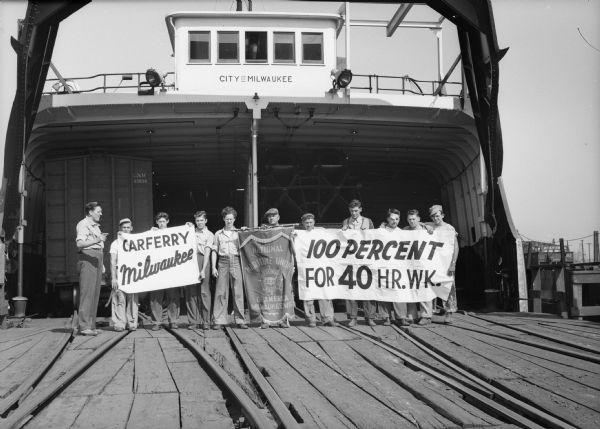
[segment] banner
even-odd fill
[[[164,289],[198,283],[199,279],[199,268],[195,252],[196,248],[196,238],[193,226],[181,226],[171,228],[151,230],[143,233],[133,234],[120,234],[118,238],[118,260],[117,277],[119,285],[119,289],[127,293],[136,293]]]
[[[311,231],[297,230],[294,245],[298,268],[298,281],[299,295],[301,300],[331,299],[371,300],[393,302],[418,302],[430,300],[436,297],[447,299],[453,280],[447,273],[453,256],[454,233],[446,231],[435,231],[431,235],[425,230],[397,230],[392,232],[384,229],[360,230],[330,230],[316,228]]]
[[[265,323],[277,323],[294,316],[294,300],[292,284],[292,279],[294,268],[291,240],[293,228],[274,228],[265,230],[243,231],[239,232],[240,251],[248,304],[251,320],[257,319]]]

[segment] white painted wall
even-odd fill
[[[176,88],[181,93],[216,95],[231,95],[252,96],[255,92],[261,96],[322,96],[332,87],[330,73],[336,66],[336,28],[339,18],[335,15],[312,14],[294,15],[275,13],[230,13],[216,12],[190,13],[183,12],[169,15],[166,23],[173,22],[176,71]],[[268,46],[268,58],[266,63],[245,64],[244,30],[267,32]],[[217,31],[239,31],[240,63],[217,64]],[[273,33],[278,31],[295,32],[296,63],[290,64],[273,63]],[[211,31],[211,63],[189,63],[189,31]],[[323,64],[302,64],[301,51],[301,32],[316,32],[323,33]]]

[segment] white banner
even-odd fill
[[[127,293],[136,293],[164,289],[198,283],[199,279],[199,269],[196,254],[196,238],[193,226],[180,226],[171,228],[152,230],[143,233],[133,234],[120,234],[118,238],[118,261],[117,276],[119,284],[119,289]]]
[[[317,228],[311,231],[298,230],[294,245],[298,268],[298,281],[299,295],[301,300],[324,299],[338,299],[371,300],[393,302],[418,302],[430,300],[436,297],[447,299],[454,278],[447,274],[453,255],[454,233],[450,231],[434,231],[432,235],[423,230],[398,230],[391,232],[383,229],[363,230],[329,230]]]

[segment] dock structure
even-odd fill
[[[131,332],[115,332],[108,328],[96,337],[71,337],[67,319],[34,320],[23,327],[0,331],[0,428],[55,428],[112,427],[177,428],[200,427],[213,428],[256,427],[391,428],[520,427],[597,428],[600,420],[600,336],[596,322],[557,319],[545,315],[493,314],[458,314],[452,326],[434,322],[426,327],[402,328],[366,325],[309,328],[301,319],[288,328],[196,330],[183,329],[154,331],[142,328]]]

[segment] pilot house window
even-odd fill
[[[291,63],[295,62],[295,34],[286,32],[276,32],[273,34],[274,40],[274,62],[281,63]]]
[[[323,33],[302,33],[302,59],[303,63],[323,63]]]
[[[246,62],[251,63],[267,63],[267,32],[245,32],[245,56]]]
[[[193,31],[189,33],[189,58],[190,62],[201,63],[210,62],[210,32],[206,31]]]
[[[239,61],[238,44],[239,46],[239,36],[238,32],[218,32],[218,61],[224,63],[234,63]]]

